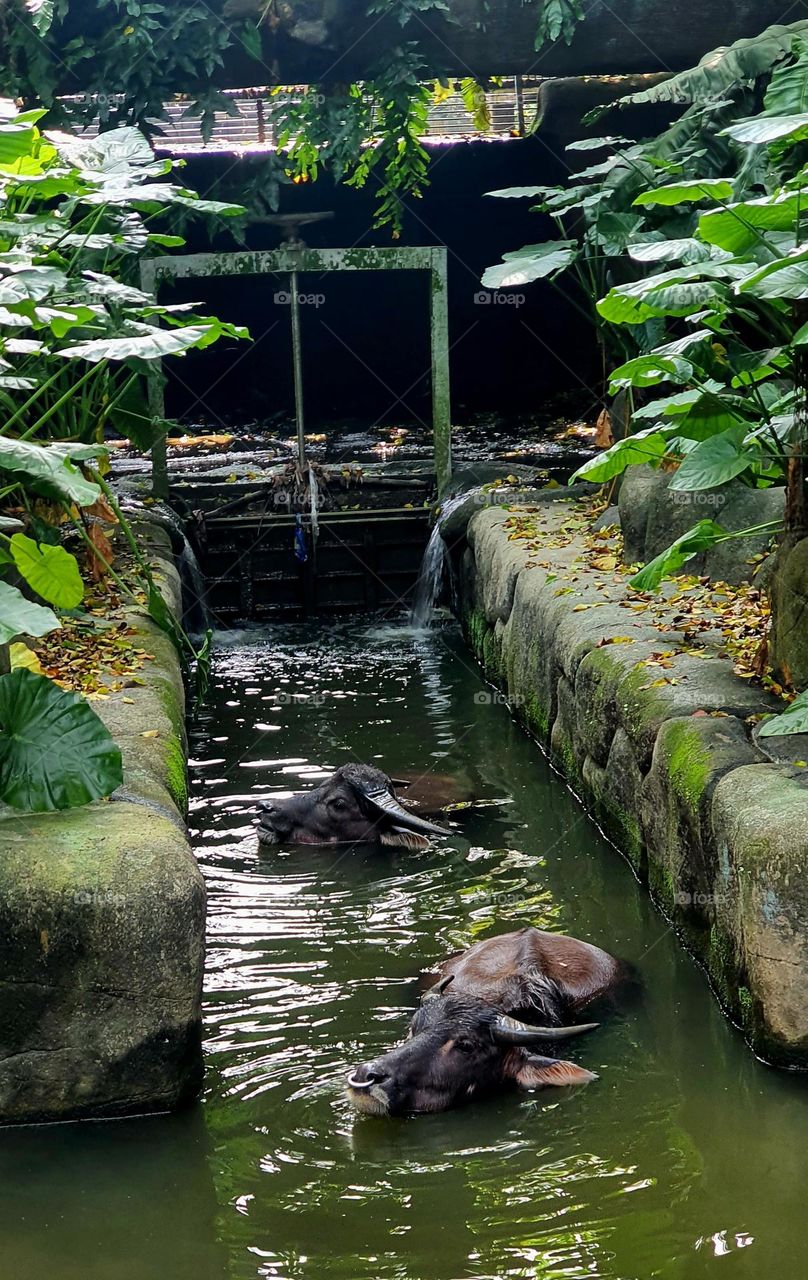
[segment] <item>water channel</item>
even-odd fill
[[[302,624],[218,635],[209,702],[191,731],[192,831],[209,893],[209,947],[205,994],[206,1089],[200,1106],[179,1116],[0,1133],[2,1280],[403,1280],[638,1280],[713,1277],[795,1278],[808,1273],[808,1248],[802,1219],[808,1145],[808,1082],[757,1064],[718,1010],[703,978],[622,862],[480,675],[451,625],[427,632],[372,620],[333,625]],[[636,963],[644,981],[644,995],[568,1052],[600,1076],[575,1092],[509,1093],[448,1114],[396,1120],[354,1116],[341,1089],[347,1071],[402,1036],[418,998],[421,969],[478,938],[530,923],[587,938]],[[303,788],[353,758],[380,765],[393,776],[445,775],[458,796],[476,801],[452,813],[456,835],[422,853],[385,848],[266,850],[259,856],[253,822],[258,798]]]

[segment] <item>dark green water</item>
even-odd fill
[[[208,1079],[202,1105],[183,1116],[0,1134],[0,1280],[253,1280],[502,1280],[509,1278],[636,1280],[717,1277],[791,1280],[808,1274],[805,1211],[808,1140],[808,1084],[757,1065],[716,1009],[703,977],[677,944],[624,865],[485,685],[452,631],[426,637],[371,625],[251,631],[219,641],[209,711],[192,735],[194,836],[209,889],[209,952],[205,1004]],[[387,1120],[354,1117],[340,1089],[347,1070],[402,1035],[416,1001],[418,971],[460,945],[526,922],[577,934],[637,962],[645,982],[645,998],[570,1051],[601,1078],[576,1093],[511,1094],[440,1116]],[[450,773],[494,805],[459,813],[457,838],[425,854],[311,849],[258,856],[252,819],[258,796],[301,786],[356,757],[383,765],[391,773]]]

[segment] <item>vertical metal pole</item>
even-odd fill
[[[301,470],[306,468],[305,430],[303,388],[302,348],[298,288],[298,271],[294,268],[290,274],[292,339],[293,353],[294,387],[297,436],[298,460]]]
[[[152,495],[160,499],[167,499],[169,495],[166,446],[166,433],[162,432],[151,448],[152,472]],[[154,365],[150,365],[147,375],[147,401],[151,417],[163,420],[165,416],[165,410],[162,369],[162,362],[158,360]],[[141,289],[145,292],[157,295],[157,273],[155,260],[145,260],[141,265],[140,273]]]
[[[445,247],[432,249],[432,268],[430,275],[431,369],[433,426],[436,477],[439,496],[445,491],[452,475],[451,430],[447,274],[447,251]]]
[[[516,109],[516,128],[519,137],[525,137],[525,117],[524,104],[523,83],[521,75],[514,76],[515,103]]]

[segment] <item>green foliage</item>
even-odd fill
[[[798,696],[785,712],[766,719],[762,724],[759,731],[760,737],[779,736],[808,733],[808,690]]]
[[[59,620],[51,610],[26,599],[18,589],[0,579],[0,645],[8,644],[20,635],[41,636],[60,627]]]
[[[157,158],[141,132],[126,126],[91,140],[39,133],[40,111],[21,113],[5,101],[0,106],[0,494],[27,522],[27,532],[0,530],[0,573],[14,571],[30,593],[54,608],[33,601],[16,586],[0,578],[0,646],[20,636],[41,636],[61,626],[55,610],[75,610],[83,604],[84,588],[78,561],[59,536],[63,525],[95,550],[86,509],[115,503],[104,479],[89,464],[106,464],[105,427],[126,427],[131,438],[151,444],[155,435],[138,390],[141,374],[156,360],[219,340],[247,337],[246,331],[180,306],[161,306],[137,285],[137,269],[143,253],[184,243],[179,236],[154,234],[152,220],[177,207],[225,215],[241,212],[240,208],[196,200],[192,192],[165,180],[173,165]],[[45,677],[19,670],[0,678],[0,800],[19,808],[39,810],[69,807],[108,795],[121,781],[120,753],[90,706],[77,695],[64,692]],[[189,641],[157,595],[151,572],[116,503],[113,513],[128,540],[137,566],[134,587],[112,572],[120,589],[135,599],[138,584],[145,589],[151,615],[187,650]],[[51,508],[52,524],[41,518],[33,504],[43,502]]]
[[[49,603],[62,609],[74,609],[80,604],[84,596],[84,586],[76,559],[60,545],[40,544],[20,533],[15,533],[10,540],[9,551],[16,568],[31,588],[43,599]]]
[[[27,0],[8,0],[6,18],[0,5],[0,64],[7,93],[41,100],[71,124],[98,123],[102,130],[125,124],[153,131],[164,117],[163,104],[182,91],[191,98],[183,117],[199,119],[203,140],[210,140],[217,112],[237,116],[237,106],[212,83],[228,52],[244,50],[256,64],[256,83],[273,83],[274,76],[263,51],[262,27],[278,22],[275,3],[255,3],[252,16],[219,22],[206,0]],[[420,196],[428,175],[428,156],[421,143],[431,97],[430,85],[444,70],[424,57],[424,18],[429,15],[451,16],[447,0],[365,0],[365,11],[373,24],[386,18],[400,37],[362,85],[338,83],[335,77],[302,91],[279,87],[271,96],[269,113],[277,129],[281,154],[268,163],[270,182],[256,186],[255,201],[276,209],[279,187],[288,180],[315,179],[324,168],[359,188],[372,176],[380,184],[375,223],[401,233],[403,200]],[[563,39],[569,43],[586,10],[581,0],[539,0],[535,48]],[[484,86],[471,76],[438,84],[458,89],[478,129],[491,127]],[[79,98],[57,100],[57,88],[68,77],[86,90]],[[8,137],[0,145],[8,149],[16,144]]]
[[[571,42],[578,25],[585,17],[584,7],[580,0],[542,0],[535,41],[536,51],[543,49],[544,45],[562,39],[568,44]]]
[[[80,695],[60,689],[49,679],[24,669],[18,669],[0,678],[0,799],[15,808],[31,812],[51,811],[76,807],[111,794],[123,782],[121,754],[102,722]]]
[[[699,66],[621,102],[681,102],[687,109],[659,138],[637,145],[612,135],[573,146],[575,151],[600,149],[607,158],[571,176],[567,187],[507,189],[493,194],[510,198],[539,196],[539,208],[557,222],[558,238],[511,253],[484,277],[494,288],[518,282],[508,275],[508,262],[524,257],[552,264],[561,252],[596,323],[611,393],[626,391],[632,406],[632,434],[580,469],[572,479],[610,480],[630,465],[665,463],[674,473],[670,488],[689,493],[739,481],[753,487],[803,483],[789,460],[799,461],[808,451],[797,357],[808,341],[804,305],[808,298],[808,248],[803,247],[808,199],[808,48],[802,41],[808,22],[797,22],[708,55]],[[703,521],[643,571],[635,583],[649,589],[724,534]]]
[[[679,538],[631,579],[631,586],[640,591],[646,592],[655,591],[666,577],[674,576],[693,557],[715,546],[717,542],[726,537],[726,531],[714,521],[707,519],[699,522]]]

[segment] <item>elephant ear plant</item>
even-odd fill
[[[85,588],[77,557],[62,542],[64,535],[87,545],[95,574],[110,574],[123,594],[145,605],[153,618],[191,655],[190,642],[163,602],[148,565],[104,475],[109,470],[105,433],[115,429],[141,448],[148,448],[166,426],[149,418],[142,396],[142,378],[154,361],[226,338],[248,337],[247,332],[183,306],[160,306],[136,285],[140,256],[184,243],[181,238],[154,230],[154,221],[174,209],[226,216],[242,209],[196,199],[194,193],[165,180],[173,162],[156,159],[147,140],[135,128],[122,128],[89,140],[39,132],[42,111],[18,112],[11,103],[0,102],[0,654],[8,667],[8,645],[19,637],[41,637],[61,627],[60,613],[81,611]],[[0,801],[19,809],[35,811],[69,808],[109,795],[122,781],[120,753],[97,715],[82,697],[23,667],[0,674]],[[119,526],[135,564],[126,581],[112,566],[112,544],[96,535],[88,512],[100,510]]]
[[[630,409],[629,433],[578,470],[571,479],[609,483],[631,466],[646,464],[671,470],[670,489],[683,493],[713,490],[734,481],[754,489],[786,487],[786,519],[730,533],[715,520],[701,520],[631,579],[636,590],[652,591],[698,554],[727,539],[766,531],[808,535],[804,461],[808,440],[806,353],[808,349],[808,251],[805,235],[808,206],[808,21],[804,20],[709,54],[699,66],[622,101],[682,103],[687,109],[667,131],[648,143],[610,135],[573,144],[573,150],[601,152],[605,158],[575,174],[566,188],[516,188],[490,193],[501,198],[540,197],[539,208],[556,220],[558,237],[511,253],[482,277],[490,287],[512,287],[571,271],[596,325],[609,394],[624,396]],[[790,711],[770,722],[763,733],[805,731],[808,695],[801,696]]]

